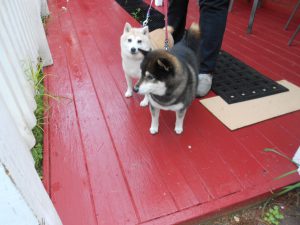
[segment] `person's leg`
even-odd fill
[[[203,96],[207,94],[211,88],[212,82],[212,74],[215,68],[216,63],[219,51],[221,47],[227,19],[229,0],[199,0],[200,10],[200,22],[199,22],[201,30],[200,51],[200,63],[199,70],[198,81],[197,96]]]
[[[200,10],[200,22],[199,22],[201,30],[200,53],[201,57],[200,68],[200,73],[212,73],[215,67],[218,54],[221,47],[227,19],[229,0],[199,0]]]
[[[171,0],[169,1],[168,14],[168,25],[173,27],[174,29],[174,33],[172,34],[175,43],[181,40],[185,30],[186,21],[186,17],[188,5],[189,0]]]

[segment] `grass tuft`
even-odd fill
[[[43,148],[44,126],[44,112],[45,114],[44,99],[45,91],[44,84],[44,80],[45,76],[42,69],[42,63],[38,63],[38,64],[35,70],[32,65],[30,65],[29,74],[29,79],[32,81],[35,92],[35,99],[37,106],[37,107],[34,113],[37,120],[37,124],[36,125],[33,129],[33,133],[36,140],[36,143],[31,152],[35,162],[35,167],[41,179],[42,179],[43,173],[42,169],[43,159]]]
[[[26,66],[29,68],[25,71],[32,86],[33,86],[35,93],[35,99],[37,107],[34,113],[36,118],[37,122],[36,126],[32,130],[34,136],[36,140],[36,143],[31,152],[35,162],[35,167],[41,179],[43,176],[43,172],[42,168],[43,164],[43,149],[44,129],[45,121],[50,114],[50,107],[48,104],[48,100],[51,99],[59,103],[63,99],[68,99],[71,103],[72,99],[68,97],[56,96],[51,94],[45,89],[44,84],[44,79],[49,75],[44,74],[43,70],[43,66],[40,60],[35,69],[32,63]]]

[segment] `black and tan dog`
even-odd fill
[[[145,56],[141,64],[142,75],[134,88],[135,91],[148,97],[150,104],[150,108],[152,119],[150,130],[150,134],[155,134],[158,132],[159,124],[159,117],[160,109],[167,110],[171,110],[176,112],[175,132],[180,135],[183,131],[183,123],[186,111],[188,107],[196,97],[198,78],[197,80],[199,56],[198,58],[198,49],[200,37],[200,30],[198,24],[192,24],[180,42],[176,43],[170,51],[162,50],[145,51],[141,49],[140,50]]]

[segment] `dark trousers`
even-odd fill
[[[201,39],[199,44],[200,50],[200,69],[199,73],[212,73],[215,67],[218,54],[221,47],[227,19],[229,0],[199,0],[200,22],[199,22],[201,30]],[[175,28],[173,35],[175,42],[179,41],[182,37],[184,33],[186,23],[186,19],[188,4],[189,0],[169,0],[168,17],[168,24]]]

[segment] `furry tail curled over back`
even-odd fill
[[[184,41],[186,46],[192,50],[198,55],[199,43],[201,36],[200,28],[198,24],[196,23],[192,23],[190,27],[185,33],[184,38],[183,36],[183,41]]]

